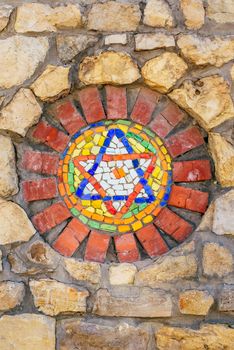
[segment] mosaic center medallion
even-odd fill
[[[139,230],[146,224],[152,222],[154,218],[166,204],[169,197],[171,185],[171,158],[161,139],[148,129],[138,124],[123,120],[116,121],[102,121],[84,128],[74,135],[62,157],[62,163],[59,169],[59,176],[60,180],[59,189],[72,214],[91,228],[112,232],[126,232]]]

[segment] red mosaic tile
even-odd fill
[[[95,87],[87,87],[79,92],[79,100],[81,104],[84,113],[87,121],[89,123],[93,123],[95,122],[106,118],[101,99],[99,93],[98,89]]]
[[[64,100],[61,102],[56,103],[50,108],[49,113],[51,114],[60,121],[63,126],[68,132],[68,133],[72,135],[80,129],[86,125],[86,123],[80,114],[77,110],[74,104],[71,100]]]
[[[64,221],[70,217],[71,217],[71,213],[64,203],[62,202],[58,202],[53,204],[41,212],[33,216],[32,221],[36,229],[42,234],[46,233],[47,232]]]
[[[59,161],[59,156],[55,154],[53,154],[28,150],[23,153],[21,166],[26,170],[31,172],[50,175],[56,175],[57,173]]]
[[[31,201],[47,199],[55,198],[58,194],[57,187],[57,183],[55,178],[42,178],[44,179],[35,180],[31,180],[22,182],[23,196],[25,201]]]
[[[85,255],[85,260],[94,261],[102,263],[105,261],[106,256],[109,245],[110,237],[109,235],[105,234],[95,231],[91,231],[86,248]]]
[[[161,95],[158,93],[154,91],[150,90],[146,88],[142,88],[139,93],[131,114],[130,118],[136,122],[138,122],[143,125],[147,125],[149,123],[157,103]]]
[[[32,135],[34,139],[35,139],[40,142],[44,143],[53,149],[59,152],[62,152],[66,147],[69,141],[69,137],[64,133],[60,131],[56,128],[43,121],[41,121],[36,127]]]
[[[149,126],[150,126],[152,130],[156,132],[161,138],[165,138],[174,127],[170,124],[168,122],[163,116],[163,115],[159,113],[152,121]]]
[[[184,182],[203,181],[208,180],[212,177],[210,161],[208,160],[193,160],[189,161],[175,162],[173,165],[173,181],[178,182]]]
[[[134,236],[133,234],[129,233],[130,234],[125,234],[118,236],[114,237],[114,240],[118,258],[119,262],[133,262],[139,260],[140,256],[139,253]]]
[[[209,196],[207,192],[204,192],[187,188],[180,186],[173,185],[171,191],[168,203],[169,205],[189,210],[198,212],[203,213],[205,212],[208,205],[208,198]]]
[[[193,226],[169,209],[167,208],[163,208],[158,215],[155,220],[154,223],[167,234],[174,238],[176,241],[181,242],[187,238],[192,232],[193,230]]]
[[[184,117],[184,112],[175,104],[169,101],[167,105],[163,111],[161,111],[161,113],[163,116],[171,125],[175,127]]]
[[[166,253],[169,249],[167,245],[163,239],[158,231],[152,223],[136,232],[136,235],[139,240],[149,256],[153,258],[162,254]]]
[[[108,119],[126,119],[127,117],[127,105],[126,88],[122,87],[117,87],[109,85],[105,87],[106,92],[107,110],[107,115]]]
[[[176,157],[182,154],[203,144],[204,140],[200,132],[197,127],[191,127],[172,136],[165,142],[166,146],[170,153],[172,157]]]
[[[74,217],[62,232],[53,244],[53,247],[60,253],[65,256],[69,256],[69,257],[73,255],[80,245],[80,244],[87,236],[89,232],[89,230],[87,226],[81,223],[78,219],[75,218]]]

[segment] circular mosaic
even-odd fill
[[[171,158],[161,139],[148,129],[138,124],[123,120],[114,121],[103,121],[87,126],[74,135],[62,157],[62,162],[58,173],[60,181],[59,189],[73,215],[93,229],[97,229],[115,233],[136,231],[154,220],[154,218],[166,204],[169,197],[171,185]]]
[[[154,258],[167,252],[188,238],[198,224],[209,203],[209,195],[212,191],[212,162],[207,151],[203,131],[176,105],[164,96],[143,87],[137,90],[136,98],[134,104],[130,88],[106,86],[101,91],[93,86],[75,92],[73,96],[67,97],[47,106],[41,120],[28,134],[19,152],[22,156],[20,163],[21,192],[19,196],[19,203],[24,198],[24,206],[38,232],[56,251],[65,256],[100,262],[108,261],[131,262],[147,257]]]

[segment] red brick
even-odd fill
[[[154,91],[144,88],[142,88],[139,92],[139,93],[131,114],[131,119],[143,125],[147,125],[150,121],[153,113],[155,109],[157,103],[160,97],[160,94]]]
[[[158,256],[165,253],[169,250],[167,245],[163,239],[158,231],[152,223],[136,232],[137,237],[146,251],[149,256],[153,258],[154,257]]]
[[[203,138],[199,130],[195,127],[191,127],[172,136],[165,142],[166,146],[170,153],[172,157],[176,157],[182,154],[203,144],[204,142]]]
[[[170,124],[175,127],[184,117],[184,112],[175,104],[171,102],[170,101],[162,112],[161,110],[161,114],[162,114],[164,118],[166,118],[169,123]]]
[[[28,150],[24,152],[21,165],[25,170],[36,173],[52,175],[56,175],[57,173],[59,161],[59,156],[55,154],[53,154]]]
[[[165,138],[173,128],[174,127],[170,124],[168,122],[163,116],[162,114],[158,114],[152,121],[150,124],[150,128],[154,131],[156,132],[156,134],[162,138]]]
[[[126,88],[122,87],[117,87],[109,85],[108,84],[105,88],[106,92],[107,110],[107,115],[108,119],[126,119],[127,117],[127,105]]]
[[[189,210],[203,213],[205,212],[208,205],[208,198],[209,196],[207,192],[204,192],[187,188],[180,186],[173,185],[171,191],[170,196],[168,201],[168,205],[186,209]]]
[[[37,141],[44,143],[53,149],[59,152],[63,151],[67,145],[69,141],[69,137],[64,133],[60,131],[56,128],[43,121],[41,121],[36,127],[32,135]]]
[[[47,232],[64,221],[70,217],[71,217],[71,213],[63,202],[58,202],[53,204],[41,212],[33,216],[32,221],[37,230],[42,234],[43,234]]]
[[[211,171],[210,161],[208,160],[192,160],[190,161],[174,162],[173,165],[173,181],[176,182],[188,182],[199,181],[203,181],[211,179],[212,176]]]
[[[65,256],[72,256],[78,248],[79,247],[81,242],[86,238],[89,232],[89,229],[77,219],[73,218],[53,244],[53,247],[60,253]]]
[[[35,180],[31,180],[22,182],[23,195],[26,202],[27,201],[33,201],[37,200],[50,199],[55,197],[58,195],[56,179],[54,178],[41,178],[43,179]]]
[[[154,222],[156,226],[163,230],[164,232],[175,239],[176,241],[181,242],[183,241],[191,234],[193,230],[193,226],[169,209],[167,208],[163,208],[157,216]]]
[[[140,256],[139,253],[134,236],[133,234],[129,233],[130,234],[125,234],[118,236],[114,237],[114,240],[118,258],[119,262],[133,262],[139,260]]]
[[[85,116],[88,123],[92,123],[106,118],[101,99],[99,93],[98,89],[95,87],[87,87],[79,92],[79,100],[83,110]]]
[[[85,254],[85,260],[87,260],[99,262],[104,262],[106,257],[107,251],[109,246],[110,236],[96,231],[91,231],[87,244]]]
[[[51,114],[60,121],[63,126],[68,132],[68,133],[72,135],[78,131],[78,130],[86,125],[86,123],[80,114],[77,110],[73,102],[72,101],[67,99],[60,102],[56,103],[49,109],[49,113]]]

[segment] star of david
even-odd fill
[[[82,200],[102,200],[110,213],[119,217],[125,214],[133,203],[150,203],[155,201],[155,196],[148,182],[149,177],[155,168],[156,160],[155,154],[151,153],[135,153],[133,149],[122,130],[117,129],[110,129],[97,155],[78,156],[73,159],[74,164],[84,177],[80,183],[76,191],[76,195]]]

